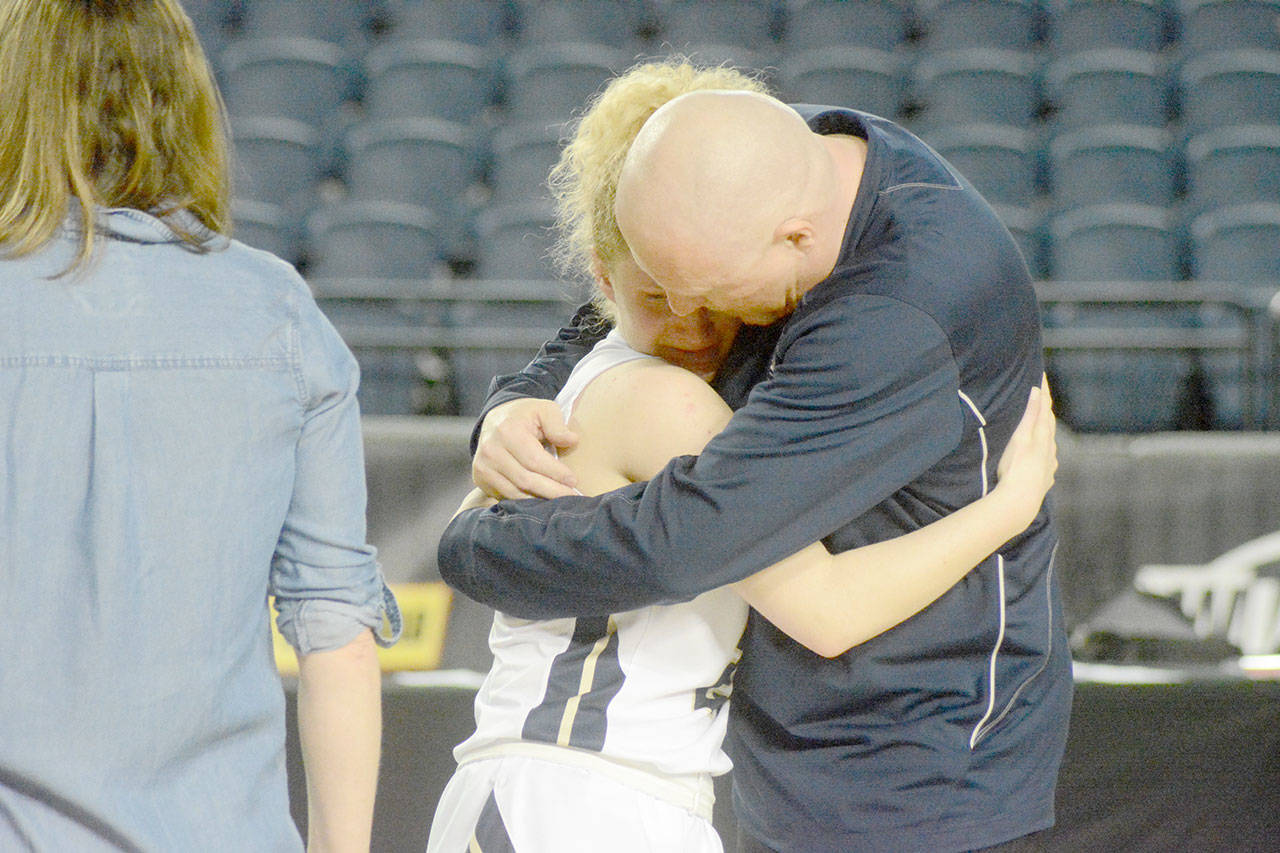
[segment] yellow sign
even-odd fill
[[[406,583],[388,584],[398,601],[403,619],[403,629],[400,641],[388,648],[377,648],[382,671],[428,670],[437,668],[441,660],[451,602],[451,590],[442,582],[426,583]],[[274,649],[277,666],[282,675],[295,675],[299,672],[296,653],[279,632],[272,618],[272,630]]]

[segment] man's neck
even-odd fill
[[[815,269],[819,274],[812,282],[811,288],[829,276],[838,261],[848,224],[861,182],[867,155],[867,142],[853,135],[834,134],[821,136],[822,142],[831,157],[834,166],[837,189],[823,222],[819,252],[815,258]]]

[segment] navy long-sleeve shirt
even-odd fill
[[[839,259],[831,275],[806,294],[793,314],[769,330],[751,330],[722,373],[720,390],[738,411],[700,456],[674,459],[656,478],[602,496],[513,502],[462,514],[450,525],[440,546],[440,571],[451,585],[505,612],[529,618],[596,615],[683,599],[747,576],[821,538],[836,552],[910,532],[980,497],[990,486],[1002,450],[1042,372],[1038,309],[1025,265],[1008,233],[976,191],[918,139],[886,120],[848,110],[797,106],[814,131],[866,137],[869,153]],[[1052,566],[1055,534],[1046,509],[1032,526],[917,616],[833,661],[817,657],[752,613],[735,682],[729,748],[735,762],[735,807],[746,830],[776,850],[965,850],[994,844],[1052,824],[1054,784],[1065,741],[1071,694],[1070,664]],[[549,396],[592,335],[568,330],[528,374],[496,383],[492,405],[515,396]],[[777,337],[773,348],[749,349]]]

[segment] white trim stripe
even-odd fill
[[[1003,643],[1006,626],[1006,585],[1004,557],[997,554],[997,570],[999,613],[999,622],[996,640],[989,657],[987,676],[987,688],[988,696],[986,710],[971,732],[969,743],[971,749],[975,747],[985,727],[995,711],[996,691],[996,674],[999,651]],[[959,396],[976,418],[979,424],[978,434],[982,452],[980,469],[981,479],[981,493],[984,497],[990,488],[988,472],[989,448],[985,432],[986,420],[977,406],[962,390],[958,390]]]
[[[996,641],[990,655],[987,682],[988,696],[986,712],[972,730],[969,742],[970,749],[974,748],[985,727],[995,710],[996,692],[996,669],[999,650],[1003,642],[1006,622],[1005,579],[1005,568],[1003,555],[997,555],[997,563],[999,602],[999,628]]]

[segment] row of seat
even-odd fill
[[[477,279],[552,279],[557,273],[547,256],[552,240],[553,212],[546,202],[518,202],[485,207],[471,220],[448,219],[419,205],[373,200],[348,201],[326,205],[301,222],[271,203],[241,200],[235,205],[238,233],[244,241],[302,265],[307,273],[331,277],[366,276],[413,278],[458,272]],[[1040,216],[1033,209],[998,206],[996,211],[1016,237],[1034,277],[1070,281],[1144,281],[1217,280],[1244,283],[1262,290],[1280,288],[1280,202],[1254,202],[1213,208],[1184,221],[1172,209],[1139,203],[1093,204]]]
[[[1234,288],[1204,284],[1090,285],[1043,282],[1038,285],[1043,308],[1047,362],[1060,414],[1066,424],[1080,431],[1144,432],[1177,429],[1252,428],[1279,424],[1280,380],[1273,371],[1275,352],[1268,349],[1266,312],[1259,301]],[[321,304],[360,359],[362,371],[361,401],[366,413],[476,414],[493,375],[518,371],[586,295],[556,282],[331,279],[315,276],[310,280]]]
[[[949,49],[913,56],[881,49],[840,47],[799,51],[768,58],[722,46],[704,45],[692,54],[713,65],[725,60],[744,67],[771,69],[771,81],[785,100],[853,105],[892,118],[906,118],[918,124],[990,121],[1026,127],[1044,120],[1073,125],[1118,120],[1160,126],[1176,121],[1196,130],[1220,123],[1280,122],[1280,50],[1223,49],[1197,54],[1175,64],[1155,53],[1118,48],[1087,51],[1044,61],[1034,53],[990,48]],[[433,116],[460,122],[569,119],[613,75],[634,61],[636,54],[600,45],[566,42],[526,47],[495,61],[481,48],[457,42],[430,40],[386,44],[368,51],[352,70],[338,46],[303,38],[252,39],[237,42],[221,53],[220,80],[232,114],[285,116],[330,129],[348,106],[370,118]]]
[[[593,42],[630,50],[659,42],[679,45],[712,42],[763,51],[785,45],[797,49],[833,46],[867,46],[885,49],[910,43],[928,48],[991,47],[1020,50],[1041,46],[1059,52],[1114,46],[1156,51],[1176,43],[1191,51],[1217,49],[1225,44],[1280,49],[1275,21],[1280,12],[1278,0],[379,0],[370,3],[345,0],[191,0],[190,6],[207,41],[215,46],[238,34],[307,36],[345,44],[428,36],[485,45],[572,40]]]
[[[923,138],[954,165],[994,203],[1025,206],[1042,199],[1055,209],[1093,203],[1134,201],[1169,206],[1184,200],[1191,211],[1246,201],[1280,201],[1280,125],[1225,125],[1192,136],[1185,144],[1167,130],[1123,123],[1064,130],[1049,135],[1002,125],[965,123],[922,129]],[[482,183],[485,201],[510,202],[545,198],[547,174],[559,157],[563,128],[542,122],[512,123],[485,135],[443,120],[412,118],[364,122],[350,126],[336,152],[328,150],[315,130],[289,119],[245,118],[234,121],[238,196],[280,202],[294,210],[313,207],[318,185],[328,177],[340,179],[355,198],[379,198],[419,204],[450,214]]]

